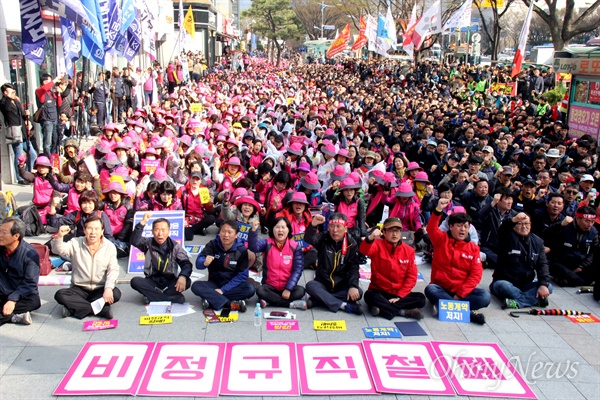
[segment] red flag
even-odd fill
[[[513,61],[513,67],[511,72],[511,76],[514,77],[518,75],[521,72],[522,64],[526,50],[526,44],[528,39],[529,31],[530,26],[533,12],[533,7],[534,3],[532,0],[526,16],[520,35],[519,41],[519,45]]]
[[[338,37],[334,40],[329,48],[326,53],[326,58],[332,58],[345,50],[347,46],[347,43],[350,37],[350,23],[348,22],[344,29],[343,29]]]
[[[352,51],[357,51],[361,49],[367,44],[368,40],[368,39],[366,35],[366,23],[363,18],[364,17],[360,16],[360,28],[359,35],[357,39],[354,43],[352,47]]]
[[[406,46],[413,42],[413,37],[417,24],[421,21],[420,17],[413,25],[408,27],[408,28],[404,34],[403,46]]]

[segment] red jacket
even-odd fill
[[[415,261],[415,250],[405,243],[401,243],[393,249],[391,244],[383,239],[377,239],[370,244],[366,239],[361,244],[359,250],[361,253],[371,258],[371,281],[368,289],[373,289],[396,295],[401,298],[405,298],[412,290],[416,284],[418,273]]]
[[[483,270],[480,258],[480,247],[471,241],[458,241],[452,238],[449,232],[443,232],[439,229],[440,213],[434,211],[428,223],[428,232],[434,248],[431,276],[431,283],[438,285],[462,298],[471,293],[481,281]]]

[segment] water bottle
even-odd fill
[[[589,205],[593,205],[597,196],[597,190],[594,188],[590,190],[590,194],[592,194],[590,202],[591,204]]]
[[[262,322],[262,310],[260,304],[261,303],[256,303],[256,305],[254,311],[254,326],[259,327],[261,326]]]

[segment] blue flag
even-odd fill
[[[81,0],[83,6],[87,13],[91,23],[97,32],[97,34],[84,26],[82,28],[83,33],[82,38],[82,55],[99,65],[104,67],[104,60],[105,56],[104,45],[105,40],[104,36],[104,32],[101,20],[101,10],[97,0]]]
[[[73,77],[74,67],[74,62],[79,58],[79,54],[80,44],[76,39],[76,31],[74,23],[66,18],[60,17],[61,30],[62,34],[63,47],[66,69],[67,72],[71,78]]]
[[[131,24],[137,16],[136,10],[134,6],[134,0],[124,0],[122,5],[121,18],[121,23],[120,32],[123,36]]]
[[[22,35],[22,47],[25,58],[30,60],[39,65],[41,65],[45,57],[45,48],[47,41],[44,31],[41,13],[41,6],[39,0],[22,0],[20,4]]]
[[[377,37],[384,38],[389,38],[388,30],[387,29],[385,19],[380,15],[379,14],[378,20],[377,33]]]
[[[141,25],[136,15],[133,21],[130,25],[127,32],[127,45],[124,52],[124,56],[130,63],[141,47],[141,36],[142,34]]]
[[[108,13],[108,28],[106,32],[105,31],[106,36],[105,51],[109,51],[114,48],[116,44],[120,34],[121,22],[121,18],[117,4],[117,0],[109,0],[108,3],[109,10]]]

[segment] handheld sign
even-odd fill
[[[313,320],[314,326],[314,330],[324,330],[341,331],[345,331],[346,329],[346,325],[345,320],[329,321],[317,320]]]
[[[184,242],[185,211],[181,210],[179,211],[157,211],[151,212],[152,216],[144,227],[142,236],[147,238],[152,236],[152,223],[159,218],[166,218],[170,223],[170,237],[176,242],[183,246]],[[137,247],[131,246],[128,269],[128,273],[144,273],[145,254],[141,252]],[[134,216],[134,228],[143,218],[146,211],[137,212]]]
[[[267,320],[266,323],[266,330],[284,331],[295,330],[299,330],[299,321],[295,320]]]
[[[93,321],[85,321],[83,327],[83,331],[95,331],[100,330],[113,329],[117,327],[118,325],[118,320],[97,320]]]
[[[160,160],[156,160],[142,159],[141,161],[140,170],[142,174],[149,174],[147,175],[153,174],[160,164]]]
[[[171,324],[172,322],[172,315],[155,315],[153,316],[141,316],[140,319],[140,325],[150,325],[167,324]]]
[[[444,322],[457,322],[470,323],[470,304],[468,301],[448,300],[440,299],[439,302],[438,315],[439,321]]]
[[[402,336],[398,328],[394,327],[366,327],[362,329],[366,338],[401,338]]]
[[[199,195],[201,203],[202,204],[206,204],[210,203],[211,199],[210,198],[210,193],[208,188],[201,187],[200,189],[199,187]]]

